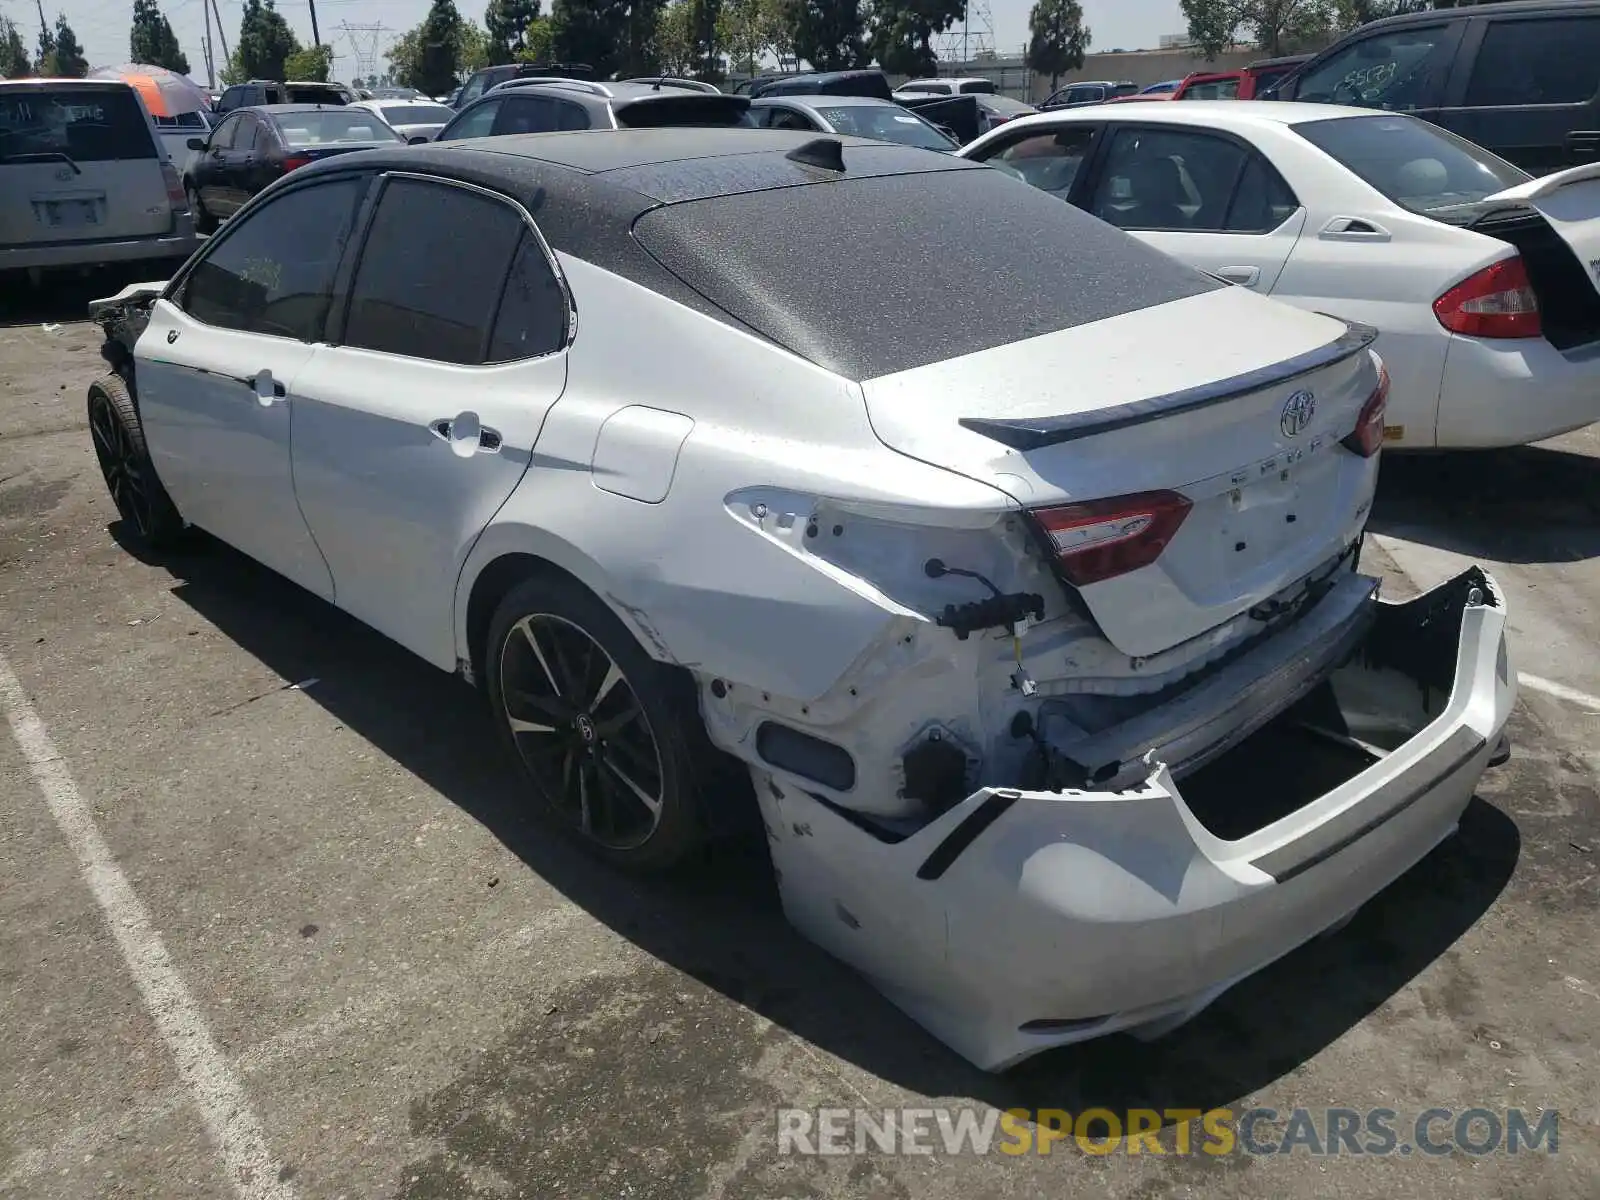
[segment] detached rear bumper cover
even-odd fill
[[[891,845],[868,836],[839,813],[786,784],[757,780],[786,912],[800,931],[867,974],[886,995],[947,1044],[982,1068],[999,1071],[1045,1049],[1122,1029],[1154,1036],[1193,1016],[1230,986],[1341,921],[1416,863],[1451,832],[1500,742],[1516,693],[1504,641],[1505,607],[1493,580],[1475,569],[1406,605],[1384,605],[1374,636],[1405,642],[1410,618],[1431,606],[1435,617],[1424,635],[1455,640],[1453,681],[1445,645],[1432,681],[1449,700],[1419,732],[1340,786],[1238,841],[1223,841],[1199,823],[1165,766],[1156,766],[1142,784],[1121,792],[981,790],[914,835]]]

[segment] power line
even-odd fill
[[[380,42],[385,32],[395,32],[380,22],[372,24],[353,24],[348,21],[342,21],[337,29],[349,46],[356,63],[356,76],[369,77],[377,74],[377,63]]]

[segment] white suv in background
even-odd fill
[[[199,243],[179,178],[159,140],[157,130],[136,91],[121,81],[66,79],[0,80],[0,270],[91,266],[114,262],[186,258]]]

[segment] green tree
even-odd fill
[[[871,60],[865,37],[865,18],[860,0],[784,0],[784,20],[791,33],[794,55],[819,70],[837,70],[866,66]]]
[[[461,24],[457,40],[458,48],[457,72],[463,77],[492,63],[490,40],[485,30],[473,22],[464,20]]]
[[[719,42],[728,54],[730,63],[747,74],[755,75],[758,62],[770,52],[775,52],[780,35],[778,24],[778,10],[771,0],[725,0],[719,16]]]
[[[8,17],[0,14],[0,77],[13,79],[26,77],[32,74],[32,65],[22,34],[15,22]]]
[[[255,78],[281,81],[285,79],[285,63],[302,48],[282,15],[276,11],[275,0],[244,0],[244,8],[236,52],[243,79]]]
[[[664,73],[676,76],[686,76],[694,70],[695,48],[693,0],[673,0],[660,15],[654,45],[655,54]]]
[[[521,36],[521,48],[517,54],[517,60],[532,63],[547,63],[551,61],[554,53],[554,34],[550,17],[538,16],[529,22]]]
[[[886,72],[897,74],[925,75],[934,73],[937,67],[937,56],[931,47],[931,38],[949,28],[964,12],[966,0],[874,0],[868,24],[869,31],[868,48]]]
[[[429,95],[445,94],[456,86],[461,54],[462,19],[452,0],[433,0],[427,16],[417,30],[417,59],[411,86]]]
[[[1061,74],[1081,67],[1092,38],[1091,30],[1083,23],[1083,13],[1079,0],[1041,0],[1032,7],[1029,20],[1030,39],[1026,51],[1026,62],[1031,71],[1050,77],[1050,92],[1055,93]]]
[[[489,0],[484,16],[484,26],[487,36],[487,49],[488,63],[492,65],[522,60],[527,48],[526,35],[530,25],[541,17],[541,0]]]
[[[721,60],[721,12],[724,0],[691,0],[691,21],[695,48],[693,73],[699,78],[714,82],[722,79]]]
[[[166,17],[161,11],[157,0],[134,0],[132,22],[130,32],[130,62],[160,66],[182,74],[188,74],[190,66]]]
[[[285,78],[300,81],[328,82],[333,56],[333,47],[326,44],[299,49],[287,57],[284,66]]]
[[[1190,39],[1210,60],[1227,47],[1248,40],[1269,55],[1281,54],[1287,44],[1305,41],[1326,33],[1333,24],[1334,0],[1181,0],[1181,8],[1187,20]]]
[[[48,33],[41,32],[39,73],[44,76],[82,78],[88,74],[88,64],[83,49],[64,14],[58,14],[54,29]]]

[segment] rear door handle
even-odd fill
[[[475,414],[463,413],[454,418],[442,418],[432,421],[428,427],[431,433],[451,446],[453,452],[461,457],[468,457],[475,453],[497,453],[502,445],[502,438],[499,432],[480,424]]]
[[[1261,277],[1261,270],[1258,266],[1238,265],[1219,268],[1215,274],[1231,283],[1253,288],[1259,281]]]

